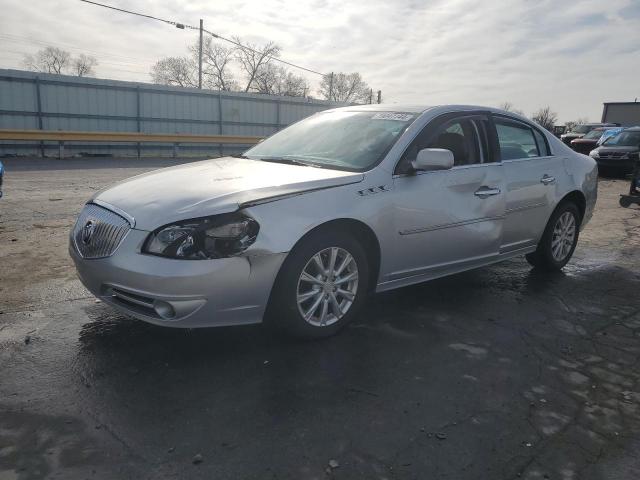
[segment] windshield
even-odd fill
[[[602,145],[613,146],[634,146],[636,147],[640,146],[640,131],[624,131],[606,140]]]
[[[587,125],[578,125],[573,128],[571,133],[585,134],[592,130],[594,127]]]
[[[617,127],[615,128],[607,129],[603,134],[598,141],[598,145],[604,143],[607,139],[616,135],[624,130],[622,127]]]
[[[415,113],[397,112],[334,111],[314,115],[296,123],[268,138],[245,153],[247,158],[272,161],[287,161],[323,167],[350,170],[366,170],[377,164],[386,154],[405,130],[417,117]]]
[[[604,131],[602,130],[591,130],[590,132],[586,134],[583,138],[586,139],[590,139],[594,140],[599,139],[602,135]]]

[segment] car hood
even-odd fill
[[[608,146],[602,145],[596,149],[600,154],[605,152],[610,153],[631,153],[639,151],[639,147],[635,146]]]
[[[229,157],[217,158],[157,170],[127,179],[96,194],[92,200],[118,209],[135,218],[135,229],[152,230],[175,221],[234,211],[244,204],[259,201],[268,201],[312,190],[328,188],[359,182],[364,178],[364,174],[307,166],[291,165]]]

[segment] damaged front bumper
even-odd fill
[[[140,250],[149,232],[131,228],[113,255],[105,258],[89,259],[82,258],[71,240],[69,247],[70,255],[75,263],[79,278],[88,290],[100,299],[127,314],[150,323],[164,326],[190,328],[248,324],[262,321],[272,287],[286,253],[266,253],[255,256],[248,255],[209,260],[180,260],[142,254]]]

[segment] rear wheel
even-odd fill
[[[335,334],[355,317],[362,306],[368,289],[369,269],[366,253],[358,241],[350,235],[345,233],[327,231],[314,234],[297,245],[287,258],[277,279],[270,307],[270,314],[275,325],[290,334],[306,338],[320,338]]]
[[[621,207],[627,208],[632,204],[631,200],[626,196],[621,196],[619,200],[619,203]]]
[[[527,261],[535,267],[552,271],[557,271],[563,268],[572,256],[578,241],[580,221],[581,217],[577,206],[571,202],[565,202],[557,207],[549,220],[542,237],[535,252],[526,255]]]

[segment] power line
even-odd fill
[[[121,12],[158,21],[174,26],[181,29],[185,29],[200,30],[200,28],[195,26],[165,19],[146,14],[140,13],[89,0],[80,0],[81,2]],[[241,43],[225,37],[205,29],[203,31],[215,38],[222,40],[235,45],[243,49],[250,51],[259,55],[262,55],[263,53]],[[273,56],[269,56],[270,59],[313,74],[324,76],[323,73],[295,64],[286,61]]]
[[[81,53],[86,53],[95,54],[104,57],[112,57],[116,61],[120,61],[124,63],[138,64],[141,61],[146,61],[153,62],[152,58],[133,57],[115,54],[103,51],[87,49],[83,47],[78,47],[68,43],[45,41],[22,36],[3,33],[0,33],[0,38],[10,42],[32,46],[34,44],[47,47],[50,46],[56,46]],[[127,60],[132,60],[129,62],[125,61]]]
[[[203,31],[214,37],[233,44],[241,48],[246,49],[255,53],[260,54],[262,53],[240,43],[228,38],[226,38],[210,31],[203,29]],[[269,58],[282,63],[317,75],[324,76],[324,74],[320,72],[285,61],[276,57],[270,56]],[[199,29],[198,27],[194,27],[189,25],[184,25],[188,28],[193,29]]]
[[[149,71],[141,70],[130,70],[126,68],[133,64],[122,63],[105,61],[100,61],[98,65],[105,65],[115,67],[110,69],[113,71],[131,73],[143,75],[147,75]],[[1,53],[19,55],[23,57],[28,54],[23,51],[5,50]],[[0,57],[3,60],[7,60],[16,61],[16,58]]]
[[[175,26],[179,28],[184,28],[184,24],[163,19],[150,15],[136,12],[112,6],[96,2],[89,0],[79,0],[82,2],[106,8],[113,10],[138,16],[162,22]]]

